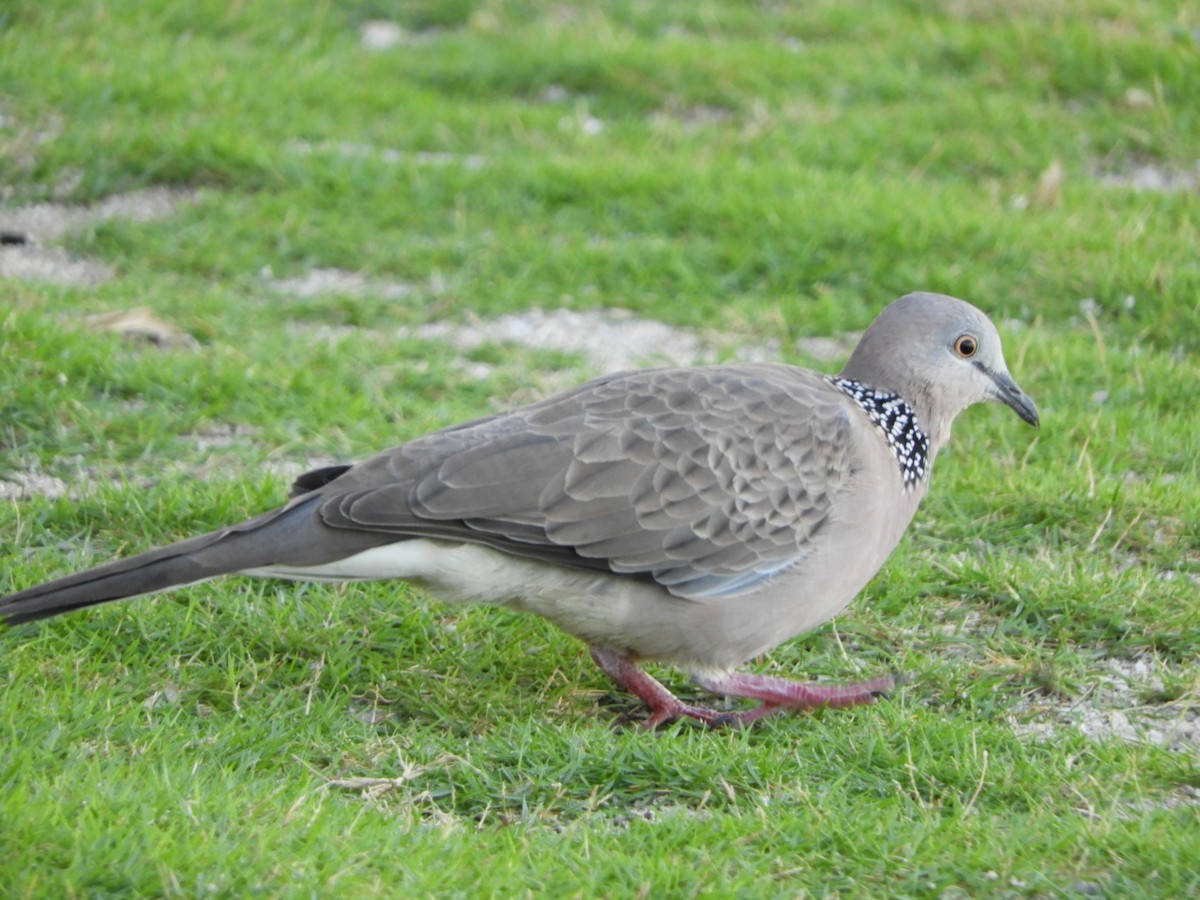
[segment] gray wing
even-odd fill
[[[521,557],[651,578],[682,598],[739,593],[797,561],[828,519],[835,495],[852,479],[855,467],[850,415],[843,395],[819,376],[778,364],[648,370],[612,375],[532,406],[430,434],[350,468],[319,487],[321,519],[330,527],[482,543]]]

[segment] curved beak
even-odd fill
[[[1019,387],[1007,372],[986,371],[994,386],[994,397],[1008,406],[1022,419],[1029,424],[1038,427],[1040,423],[1039,413],[1036,405],[1032,399]]]

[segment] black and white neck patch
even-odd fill
[[[828,381],[846,394],[862,408],[872,422],[880,429],[897,460],[905,487],[911,487],[924,478],[927,472],[929,445],[928,437],[921,429],[914,410],[899,394],[878,390],[854,380],[828,375]]]

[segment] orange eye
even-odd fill
[[[973,335],[965,334],[958,337],[954,344],[954,351],[961,357],[965,359],[974,356],[978,348],[978,341]]]

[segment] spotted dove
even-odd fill
[[[303,580],[406,579],[449,601],[489,601],[541,615],[587,643],[598,666],[648,705],[647,728],[685,716],[713,725],[749,722],[773,711],[870,703],[893,684],[889,676],[843,687],[736,672],[738,666],[837,614],[863,588],[897,545],[927,489],[932,465],[958,413],[976,402],[999,399],[1029,424],[1039,424],[1037,407],[1009,376],[996,329],[981,311],[952,297],[918,292],[895,300],[868,328],[843,371],[835,377],[781,364],[742,364],[639,370],[607,375],[542,401],[425,435],[354,465],[320,469],[300,476],[286,505],[232,526],[20,591],[0,600],[0,618],[14,625],[101,603],[235,573]],[[684,703],[638,665],[643,659],[674,663],[706,691],[759,702],[727,713]]]

